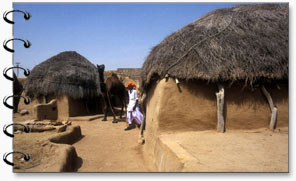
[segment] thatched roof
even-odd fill
[[[209,13],[184,27],[166,38],[159,44],[153,48],[143,64],[142,71],[142,85],[149,83],[152,77],[163,78],[167,73],[173,77],[185,80],[199,79],[210,82],[225,81],[243,81],[251,84],[259,80],[288,80],[288,43],[289,27],[288,4],[258,4],[256,5],[239,5],[232,8],[219,9]]]
[[[53,95],[58,96],[65,95],[71,97],[75,99],[79,98],[94,97],[98,96],[100,93],[99,75],[97,72],[96,67],[85,58],[79,54],[73,51],[66,51],[54,56],[34,67],[30,75],[27,79],[25,87],[25,91],[27,95],[31,97],[40,96]]]

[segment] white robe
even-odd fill
[[[127,109],[127,111],[133,111],[134,106],[136,105],[136,101],[138,100],[138,95],[136,90],[134,89],[133,88],[131,92],[130,90],[128,91],[129,97],[129,103]]]

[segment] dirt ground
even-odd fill
[[[266,128],[250,130],[229,130],[225,133],[218,133],[214,131],[183,132],[181,133],[171,132],[163,136],[176,143],[180,146],[189,154],[199,162],[193,171],[200,172],[216,171],[237,172],[287,172],[289,159],[288,148],[288,128],[278,128],[274,133]],[[126,122],[112,123],[112,117],[108,117],[108,121],[102,123],[101,118],[90,121],[73,121],[71,125],[80,125],[83,138],[73,144],[80,159],[76,166],[78,172],[156,172],[157,170],[151,159],[144,159],[143,149],[145,145],[139,145],[138,140],[139,132],[138,128],[128,131],[123,131],[126,126]],[[39,133],[19,133],[15,134],[14,143],[14,151],[20,151],[31,154],[32,161],[26,162],[20,158],[15,157],[14,162],[22,167],[14,171],[34,171],[47,161],[55,157],[56,148],[50,145],[43,146],[43,141],[56,132],[54,131]],[[16,113],[14,118],[15,122],[21,122],[30,118],[30,115],[22,116]]]
[[[55,133],[53,132],[45,132],[41,133],[18,133],[14,135],[13,143],[14,151],[23,152],[21,153],[29,154],[31,158],[27,163],[22,157],[22,155],[18,154],[13,157],[14,159],[13,161],[15,165],[14,167],[14,171],[17,172],[32,172],[36,171],[49,162],[49,159],[55,157],[56,146],[47,144],[45,144],[47,139],[52,135]]]
[[[193,167],[187,169],[187,171],[206,172],[289,172],[289,151],[288,147],[289,143],[288,132],[288,127],[284,127],[277,129],[273,132],[266,128],[250,130],[229,130],[225,133],[218,133],[214,131],[187,132],[174,134],[162,135],[164,142],[174,142],[176,144],[190,156],[195,163]],[[174,151],[177,148],[170,148]]]
[[[15,170],[14,171],[18,172],[27,171],[33,168],[40,166],[42,163],[42,159],[46,157],[52,157],[54,153],[55,148],[54,147],[42,146],[42,144],[52,135],[56,133],[51,131],[50,131],[48,132],[41,132],[28,133],[20,132],[14,133],[13,146],[13,150],[19,152],[26,153],[24,154],[29,154],[31,158],[31,160],[27,162],[22,158],[22,155],[17,155],[13,157],[14,159],[13,161],[15,165]],[[32,119],[32,114],[29,114],[22,116],[18,113],[14,113],[13,115],[13,119],[14,123],[20,123]]]
[[[73,125],[80,125],[82,132],[84,137],[78,142],[72,145],[76,148],[77,155],[82,158],[81,168],[78,168],[78,172],[147,172],[156,171],[156,170],[152,163],[148,163],[144,161],[142,150],[143,146],[138,144],[138,136],[139,132],[138,128],[133,129],[128,131],[124,131],[124,128],[127,126],[125,122],[112,123],[112,118],[108,116],[108,121],[104,122],[99,119],[92,121],[83,121],[72,122]]]
[[[83,137],[79,141],[73,144],[80,159],[76,166],[78,172],[146,172],[155,171],[153,164],[145,162],[143,158],[142,149],[143,146],[138,144],[138,139],[139,129],[137,128],[128,131],[124,131],[124,129],[127,125],[124,121],[117,123],[112,123],[112,117],[108,117],[108,121],[102,122],[101,118],[90,121],[73,121],[71,125],[80,125]],[[30,162],[25,162],[20,155],[15,156],[14,159],[15,165],[19,165],[14,170],[18,172],[29,171],[35,171],[43,165],[48,163],[44,163],[55,156],[55,148],[50,145],[43,146],[44,142],[52,135],[57,133],[54,131],[47,131],[49,132],[35,133],[24,133],[20,132],[15,134],[14,143],[14,151],[20,150],[25,153],[29,153],[31,157]],[[30,115],[21,116],[17,112],[14,116],[14,122],[21,122],[30,119]]]
[[[112,123],[112,117],[108,117],[108,121],[104,122],[101,121],[102,118],[96,119],[92,121],[73,121],[71,125],[80,125],[83,138],[73,145],[75,148],[80,161],[77,165],[78,172],[143,172],[156,171],[154,165],[144,161],[142,151],[143,146],[138,144],[138,137],[139,132],[138,128],[127,131],[123,131],[126,126],[126,122]],[[22,168],[30,168],[42,164],[42,157],[46,156],[51,157],[54,155],[45,155],[50,153],[43,152],[43,147],[39,145],[43,140],[56,133],[54,132],[34,133],[27,134],[23,133],[17,134],[14,140],[14,146],[15,150],[21,150],[25,152],[31,153],[32,159],[30,164],[19,159],[16,159],[18,163],[22,162],[21,164]],[[20,102],[19,106],[19,110],[26,109],[30,113],[22,116],[18,113],[14,113],[14,122],[21,122],[33,119],[33,105],[26,105]],[[26,169],[19,169],[19,171],[23,171]]]

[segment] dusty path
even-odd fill
[[[74,125],[80,125],[84,137],[79,141],[73,145],[76,149],[78,156],[82,158],[82,162],[78,172],[143,172],[156,171],[152,164],[144,161],[142,153],[142,145],[137,144],[139,131],[138,128],[132,129],[134,130],[124,131],[126,124],[125,122],[120,122],[116,124],[112,123],[112,118],[108,116],[108,121],[102,123],[101,119],[97,119],[92,121],[76,121],[71,123]]]

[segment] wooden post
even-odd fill
[[[224,110],[224,87],[222,85],[218,85],[219,90],[220,91],[216,93],[217,101],[217,116],[218,120],[217,125],[217,131],[219,132],[223,132],[221,133],[225,132],[225,127]]]
[[[140,132],[138,142],[140,144],[144,144],[145,142],[144,134],[144,130],[146,122],[146,106],[145,108],[146,104],[146,93],[143,93],[141,97],[141,106],[143,113],[143,118],[140,128]]]
[[[180,93],[182,92],[180,85],[180,81],[176,78],[175,77],[175,82]]]
[[[167,82],[169,78],[169,74],[166,74],[165,76],[166,82]]]
[[[277,109],[278,108],[274,107],[271,114],[271,119],[269,127],[272,131],[273,130],[276,128],[277,114]]]
[[[265,88],[263,84],[261,87],[261,89],[262,91],[265,96],[266,97],[269,104],[270,109],[271,113],[271,118],[269,127],[272,131],[273,130],[276,128],[277,116],[277,109],[274,104],[271,96],[267,90]]]

